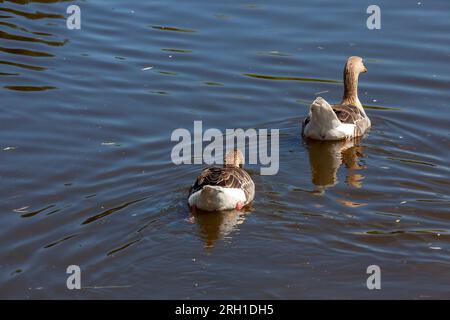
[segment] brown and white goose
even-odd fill
[[[244,158],[242,153],[239,149],[235,149],[226,154],[223,167],[210,167],[203,170],[196,180],[189,193],[188,202],[191,209],[199,209],[205,211],[209,211],[240,210],[253,200],[255,192],[255,186],[250,176],[242,167],[244,162]]]
[[[371,121],[366,114],[362,105],[358,97],[358,74],[368,72],[361,57],[353,56],[348,59],[344,69],[344,94],[342,102],[336,105],[331,105],[321,97],[316,98],[310,107],[310,112],[303,122],[302,133],[303,137],[319,140],[336,140],[349,139],[364,135],[371,125]]]

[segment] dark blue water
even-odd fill
[[[381,30],[369,30],[366,25],[368,1],[262,1],[213,3],[209,1],[0,1],[0,254],[0,298],[153,298],[200,299],[223,298],[449,298],[450,238],[449,194],[450,8],[448,1],[377,1],[381,9]],[[203,165],[173,165],[170,156],[174,143],[170,141],[171,132],[179,127],[192,131],[194,120],[202,120],[204,129],[249,128],[280,129],[280,172],[274,176],[260,176],[258,166],[249,166],[257,191],[251,212],[200,216],[190,220],[186,202],[188,189]],[[347,57],[352,55],[362,56],[369,71],[360,78],[359,97],[374,125],[367,138],[345,150],[341,144],[306,144],[300,138],[300,123],[317,95],[336,103],[342,98],[341,73]],[[66,267],[75,264],[81,267],[83,290],[71,291],[66,288]],[[66,29],[66,9],[71,3],[81,6],[81,30]],[[382,290],[368,290],[366,268],[376,263],[382,269]]]

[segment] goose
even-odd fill
[[[190,190],[189,194],[188,203],[191,209],[199,209],[203,211],[213,211],[240,210],[247,205],[253,200],[255,192],[255,185],[249,174],[242,168],[244,162],[244,158],[242,153],[239,149],[235,149],[228,152],[225,157],[223,167],[214,166],[204,169],[198,177]]]
[[[302,133],[303,137],[319,140],[338,140],[349,139],[361,136],[370,128],[371,122],[366,114],[362,105],[358,97],[358,80],[359,74],[367,72],[367,68],[364,66],[362,57],[354,56],[348,58],[347,62],[344,69],[344,94],[341,104],[331,105],[321,97],[317,97],[311,105],[309,114],[303,122],[302,129]]]

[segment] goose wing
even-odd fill
[[[363,118],[365,118],[358,107],[354,105],[344,105],[338,104],[340,105],[332,105],[332,107],[335,113],[339,120],[343,123],[351,124],[355,124],[355,122]]]
[[[370,122],[364,113],[361,112],[360,108],[354,105],[346,104],[348,105],[337,104],[339,105],[331,105],[334,111],[339,120],[343,123],[350,124],[354,124],[356,132],[355,131],[355,136],[359,136],[363,135],[370,126]]]
[[[240,168],[236,167],[210,167],[203,170],[196,180],[192,187],[191,186],[190,195],[200,190],[207,185],[220,186],[226,188],[238,188],[243,190],[246,196],[247,202],[248,203],[253,200],[255,191],[254,183],[251,178],[249,174],[244,170]]]

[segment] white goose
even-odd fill
[[[368,72],[361,57],[353,56],[348,59],[344,69],[344,94],[342,102],[336,105],[331,105],[321,97],[316,98],[310,107],[310,112],[303,122],[302,133],[303,137],[319,140],[336,140],[349,139],[363,135],[371,127],[371,122],[366,114],[362,105],[358,97],[358,74]]]
[[[205,211],[209,211],[240,210],[253,200],[255,192],[255,186],[249,174],[241,168],[244,162],[243,154],[240,150],[236,149],[226,153],[224,167],[210,167],[203,170],[196,180],[189,193],[189,197],[188,202],[191,209],[199,209]]]

